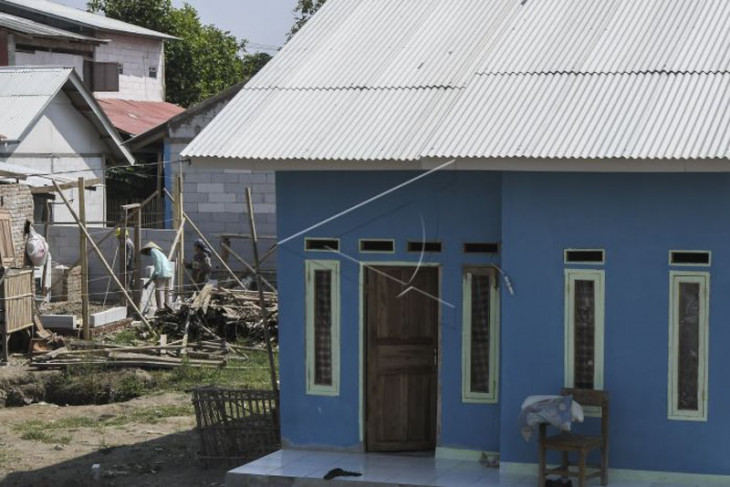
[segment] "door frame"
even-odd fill
[[[360,260],[359,265],[358,288],[359,316],[358,320],[359,356],[358,386],[359,394],[359,440],[362,445],[363,451],[366,449],[365,438],[366,386],[365,382],[366,356],[365,344],[366,340],[365,314],[365,275],[367,267],[379,267],[383,266],[400,267],[436,267],[438,271],[438,314],[437,325],[438,329],[437,340],[438,359],[436,369],[437,392],[436,407],[436,444],[438,444],[441,428],[441,385],[440,381],[442,360],[442,329],[443,313],[442,294],[443,268],[441,262],[427,262],[409,261],[370,261]]]

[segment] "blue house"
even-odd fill
[[[538,448],[520,437],[517,421],[524,398],[536,394],[556,394],[564,386],[610,391],[610,467],[644,478],[687,479],[730,486],[730,461],[726,447],[730,431],[730,307],[730,109],[730,2],[719,0],[330,0],[183,152],[193,163],[228,168],[276,171],[280,308],[281,428],[286,447],[354,451],[434,450],[437,456],[499,455],[503,471],[534,470]]]

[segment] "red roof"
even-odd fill
[[[171,118],[185,111],[185,109],[174,104],[164,102],[136,101],[117,99],[100,99],[98,102],[117,130],[134,136],[145,132],[165,122]]]

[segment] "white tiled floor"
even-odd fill
[[[228,472],[226,479],[226,487],[233,487],[275,485],[312,486],[320,484],[314,479],[320,479],[322,486],[332,485],[332,482],[321,480],[325,474],[335,468],[362,473],[362,477],[338,477],[337,481],[365,482],[369,485],[381,484],[453,487],[494,487],[537,486],[536,477],[501,473],[498,469],[488,468],[477,462],[441,459],[430,457],[372,454],[358,454],[289,450],[283,450]],[[609,487],[693,487],[684,485],[679,486],[653,483],[617,482],[609,482]],[[596,480],[589,485],[599,485]]]

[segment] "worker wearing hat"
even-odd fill
[[[171,284],[171,280],[173,276],[173,270],[170,262],[157,244],[153,242],[149,242],[139,250],[143,255],[150,256],[153,261],[153,272],[149,281],[145,284],[145,288],[154,282],[156,290],[156,299],[158,309],[163,307],[169,305],[169,297]]]

